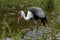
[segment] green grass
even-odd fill
[[[0,38],[5,38],[5,37],[14,37],[14,38],[17,38],[15,40],[19,40],[20,34],[22,29],[29,28],[30,26],[29,24],[30,24],[29,21],[26,21],[23,19],[17,25],[17,18],[18,16],[17,15],[18,15],[18,11],[23,10],[26,12],[28,8],[32,6],[37,6],[37,7],[40,7],[43,8],[45,4],[41,4],[41,1],[44,1],[44,0],[26,0],[25,2],[24,0],[19,0],[17,1],[17,0],[0,0],[0,16],[1,18],[0,18]],[[56,8],[53,10],[53,12],[47,12],[47,11],[45,11],[47,15],[47,18],[49,23],[49,27],[53,28],[53,30],[54,32],[52,34],[54,34],[54,36],[56,35],[54,34],[55,31],[54,31],[56,29],[55,27],[57,27],[57,29],[60,28],[60,27],[59,27],[60,25],[58,27],[57,26],[58,24],[56,23],[56,20],[57,20],[57,14],[60,11],[60,0],[54,0],[54,7]],[[51,20],[53,20],[55,24],[52,23]],[[43,24],[39,20],[40,24]],[[38,40],[40,39],[38,38]],[[27,23],[28,23],[28,26]],[[42,40],[42,37],[41,40]],[[17,35],[17,34],[19,34]],[[42,5],[42,6],[41,5]]]

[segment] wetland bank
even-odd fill
[[[29,22],[28,20],[26,23],[26,21],[22,19],[21,22],[20,21],[17,25],[17,18],[18,20],[17,16],[18,18],[18,13],[20,10],[24,10],[25,12],[26,14],[26,12],[29,7],[33,7],[33,6],[42,8],[45,12],[46,13],[49,24],[49,27],[52,28],[52,33],[51,34],[53,38],[53,40],[56,38],[56,34],[58,29],[60,29],[60,22],[59,24],[60,21],[56,21],[59,20],[60,20],[59,18],[58,20],[58,14],[60,14],[60,7],[59,3],[60,5],[60,0],[0,0],[0,39],[5,38],[15,37],[14,38],[14,39],[19,40],[20,39],[21,31],[22,30],[26,29],[30,27]],[[41,21],[39,21],[40,23],[40,25],[42,25]],[[28,24],[27,25],[27,23],[28,23]],[[34,26],[34,23],[33,24]],[[18,35],[17,36],[17,34],[18,34]],[[41,37],[41,39],[42,39],[42,38]]]

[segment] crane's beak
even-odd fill
[[[17,23],[19,23],[20,19],[21,21],[21,16],[19,14]]]

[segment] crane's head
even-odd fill
[[[19,11],[18,15],[18,19],[17,24],[19,22],[22,17],[22,16],[24,12],[23,11]]]

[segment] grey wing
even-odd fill
[[[36,15],[40,17],[41,18],[45,17],[45,12],[41,9],[37,9]]]
[[[37,11],[37,9],[35,7],[31,7],[30,9],[29,7],[29,11],[31,11],[34,15]]]
[[[30,11],[34,14],[35,14],[40,18],[41,18],[45,17],[45,13],[41,8],[37,7],[33,7],[29,8],[29,10]]]

